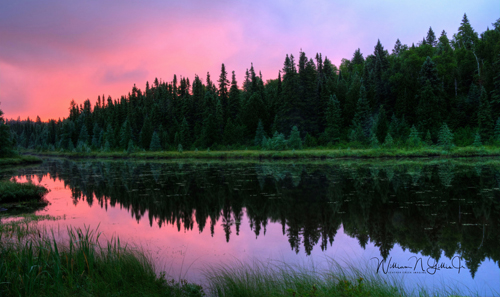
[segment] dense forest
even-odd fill
[[[354,147],[453,145],[462,146],[500,143],[500,19],[493,24],[493,28],[478,35],[464,15],[457,32],[450,40],[444,30],[438,36],[431,27],[424,38],[416,44],[404,45],[398,39],[390,53],[378,40],[371,55],[364,56],[358,48],[350,59],[343,59],[338,68],[328,58],[316,53],[314,59],[300,51],[297,62],[293,55],[287,55],[277,78],[265,82],[252,66],[247,70],[241,89],[236,80],[234,70],[230,76],[223,63],[218,80],[214,81],[208,72],[204,81],[197,75],[192,79],[174,76],[170,83],[156,79],[142,90],[134,86],[129,94],[118,99],[99,95],[94,105],[88,100],[79,105],[71,101],[68,118],[46,121],[28,119],[6,120],[12,132],[11,141],[15,147],[42,150],[55,150],[87,152],[92,150],[111,151],[161,150],[238,149],[251,148],[277,150],[307,147],[346,145]]]

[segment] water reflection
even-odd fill
[[[391,165],[383,163],[367,164],[339,162],[327,164],[256,163],[173,163],[125,161],[121,162],[107,161],[75,162],[67,160],[48,160],[35,171],[24,168],[17,174],[41,181],[44,176],[61,180],[71,189],[73,203],[97,204],[106,209],[110,206],[126,208],[134,220],[148,220],[150,225],[175,225],[178,231],[190,231],[197,227],[197,232],[209,232],[213,237],[216,225],[221,225],[227,242],[239,234],[243,216],[248,217],[250,228],[256,237],[265,236],[268,223],[279,223],[282,227],[282,233],[287,236],[290,248],[297,253],[302,249],[309,255],[316,245],[324,251],[334,244],[337,232],[343,225],[343,232],[356,239],[364,249],[370,241],[379,249],[382,257],[386,259],[395,245],[399,244],[403,249],[439,260],[442,254],[449,258],[459,254],[464,260],[473,278],[483,260],[489,258],[499,264],[500,255],[500,164],[469,164],[446,161],[437,161],[430,163],[410,162]]]

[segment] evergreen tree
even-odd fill
[[[453,145],[453,140],[454,136],[450,129],[448,127],[446,123],[444,123],[441,127],[441,128],[438,135],[438,145],[442,147],[447,150],[451,149]]]
[[[256,133],[256,135],[254,141],[254,145],[256,146],[260,146],[262,145],[262,141],[265,136],[266,138],[266,133],[265,133],[263,125],[261,120],[259,119],[257,128]]]
[[[494,130],[494,140],[498,145],[500,142],[500,117],[499,117],[496,122],[496,124]]]
[[[372,130],[370,134],[369,143],[371,148],[379,148],[380,143],[379,142],[376,134],[375,131]]]
[[[371,124],[370,109],[368,101],[366,97],[366,92],[364,87],[362,84],[360,91],[359,99],[357,104],[356,113],[353,120],[353,130],[357,130],[361,129],[362,133],[361,135],[357,135],[362,138],[357,140],[363,142],[368,139],[370,134],[371,128]]]
[[[161,151],[162,149],[160,138],[158,135],[159,134],[155,131],[153,134],[151,141],[151,143],[149,149],[152,151]]]
[[[151,139],[153,132],[151,121],[149,117],[145,117],[144,123],[139,136],[139,141],[142,148],[149,148],[150,142],[151,144]]]
[[[95,123],[93,129],[93,134],[91,143],[94,148],[96,149],[101,147],[101,143],[102,131],[97,123]]]
[[[132,130],[130,124],[131,123],[127,120],[126,120],[121,127],[120,132],[120,138],[119,140],[120,146],[123,150],[124,149],[128,147],[129,140],[133,139],[132,138]]]
[[[421,141],[419,133],[414,125],[413,125],[410,130],[410,134],[407,141],[408,146],[413,147],[417,147],[421,145]]]
[[[128,142],[127,151],[128,154],[130,154],[134,152],[135,150],[135,148],[132,140],[131,138]]]
[[[473,144],[474,147],[478,147],[482,146],[481,137],[480,133],[478,132],[480,131],[476,131]]]
[[[238,131],[237,127],[234,125],[231,119],[232,118],[229,118],[226,125],[223,136],[223,143],[226,145],[232,145],[237,144],[238,134],[237,136]]]
[[[428,32],[427,35],[426,39],[425,39],[427,44],[432,45],[430,46],[435,47],[437,44],[437,40],[434,31],[433,32],[432,27],[430,27]]]
[[[392,137],[390,133],[387,133],[387,134],[384,141],[383,146],[387,148],[392,148],[394,144],[393,138]]]
[[[233,70],[232,74],[232,78],[231,85],[229,93],[229,102],[228,104],[229,114],[232,120],[234,121],[240,111],[240,92],[238,88],[235,76],[235,72]]]
[[[178,142],[183,144],[183,146],[188,147],[191,143],[189,124],[184,116],[180,129],[179,140],[180,141]]]
[[[86,144],[88,143],[89,137],[88,132],[86,126],[87,125],[82,125],[79,136],[78,141],[83,143]]]
[[[289,140],[288,141],[289,148],[296,149],[302,149],[302,141],[300,137],[300,133],[297,127],[295,126],[294,126],[291,131]]]
[[[424,143],[425,141],[426,145],[431,146],[433,145],[433,143],[430,132],[428,129],[424,140]]]
[[[4,111],[0,110],[0,157],[5,157],[13,153],[13,149],[12,144],[11,135],[9,126],[6,125],[3,116],[3,112]]]

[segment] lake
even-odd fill
[[[500,294],[500,162],[486,160],[471,160],[359,161],[355,160],[299,161],[183,161],[88,160],[46,159],[43,164],[17,169],[11,178],[43,185],[51,190],[46,197],[51,204],[35,213],[62,216],[61,220],[43,223],[62,234],[68,226],[98,228],[104,238],[118,237],[129,245],[145,250],[152,256],[158,268],[166,271],[172,278],[203,282],[203,270],[209,265],[254,261],[279,261],[293,264],[321,266],[328,259],[333,259],[341,264],[381,274],[385,277],[402,278],[407,286],[433,288],[447,286],[482,295]]]

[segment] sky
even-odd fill
[[[264,80],[277,78],[287,53],[298,57],[301,49],[310,59],[320,52],[338,66],[342,58],[350,59],[358,47],[365,56],[372,54],[377,40],[390,52],[397,38],[407,45],[420,42],[431,26],[438,36],[445,29],[450,39],[457,30],[465,12],[476,32],[482,32],[500,17],[500,5],[497,0],[426,0],[412,1],[390,0],[375,1],[371,0],[255,0],[251,1],[235,0],[208,1],[204,0],[154,0],[148,1],[122,0],[118,1],[96,0],[77,1],[55,0],[18,0],[14,1],[0,0],[0,108],[8,119],[40,116],[43,121],[67,117],[71,99],[80,104],[88,98],[94,105],[98,95],[111,96],[115,99],[127,94],[135,83],[140,90],[145,88],[146,81],[152,82],[155,78],[170,82],[174,74],[193,80],[195,73],[204,81],[209,71],[213,82],[218,79],[223,62],[228,72],[235,71],[240,87],[246,70],[253,63],[256,70],[262,72]]]

